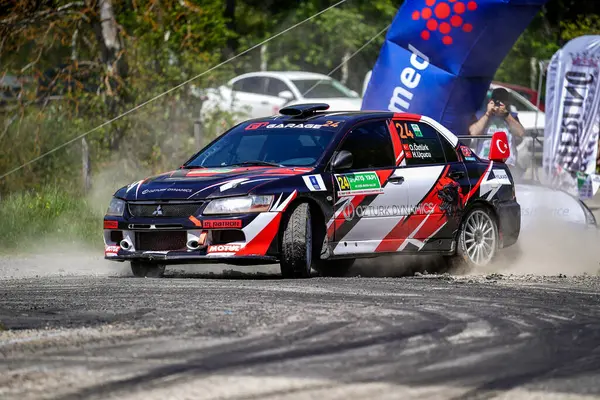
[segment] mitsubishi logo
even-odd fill
[[[154,216],[162,216],[163,214],[161,205],[158,205],[156,209],[152,214]]]

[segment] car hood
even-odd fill
[[[188,200],[230,196],[245,195],[258,186],[274,180],[309,172],[313,169],[309,168],[237,167],[235,168],[186,169],[180,169],[141,180],[122,188],[116,193],[117,197],[130,201],[155,200]]]

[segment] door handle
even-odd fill
[[[261,105],[269,105],[270,103],[268,101],[264,100],[265,101],[261,101]]]
[[[404,181],[404,177],[400,177],[402,176],[398,177],[390,177],[389,180],[390,183],[398,185],[403,183]]]
[[[452,171],[451,173],[450,171],[449,177],[454,180],[457,180],[464,177],[465,175],[466,174],[462,171]]]

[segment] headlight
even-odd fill
[[[268,211],[272,203],[273,199],[273,195],[254,196],[236,197],[219,199],[211,201],[204,210],[203,214],[207,215],[218,214],[232,214],[251,213]]]
[[[106,215],[111,216],[123,216],[124,211],[126,202],[122,200],[117,198],[113,198],[110,203],[106,213]]]

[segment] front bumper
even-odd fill
[[[213,218],[195,217],[187,221],[174,219],[150,220],[115,218],[106,217],[104,227],[105,259],[112,261],[146,261],[167,264],[207,263],[250,264],[265,264],[278,262],[278,235],[282,212],[264,212],[258,214]]]
[[[196,264],[211,263],[209,264],[223,263],[235,265],[258,265],[276,263],[279,261],[275,256],[261,256],[209,255],[198,252],[174,251],[163,252],[143,251],[134,251],[112,256],[104,256],[107,260],[123,262],[126,261],[145,261],[160,264],[168,264],[172,265],[179,264]]]

